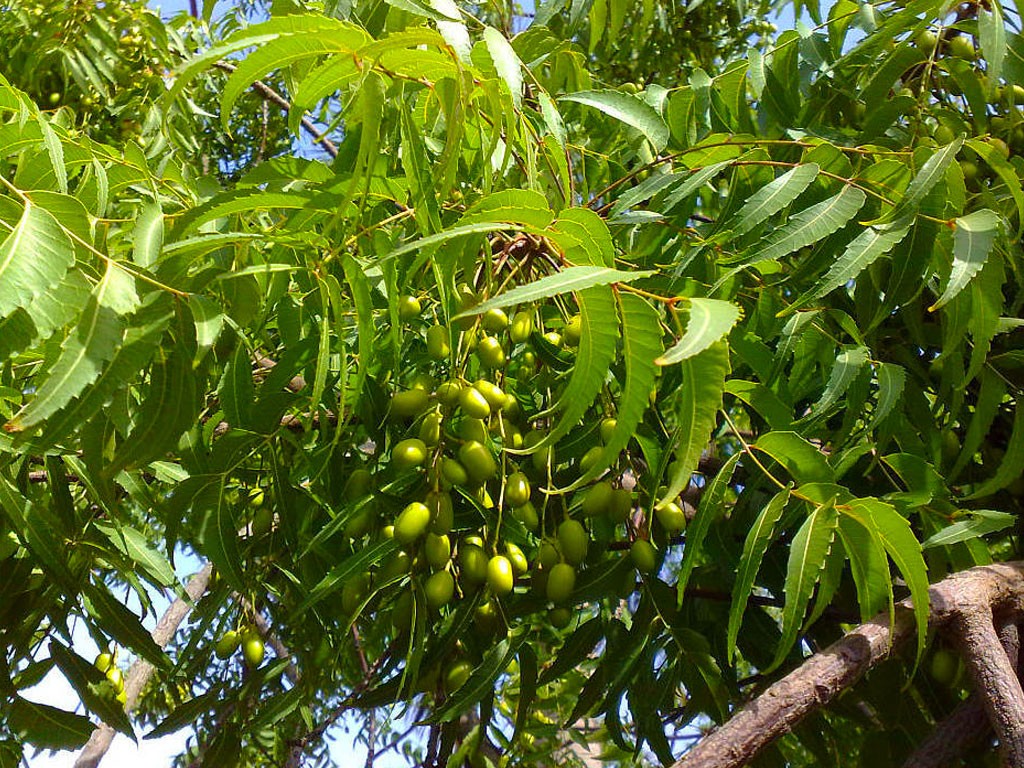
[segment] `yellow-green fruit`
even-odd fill
[[[610,441],[614,433],[617,426],[617,419],[609,417],[602,420],[599,430],[600,438],[603,444],[608,444]]]
[[[417,438],[411,438],[400,441],[392,451],[392,462],[395,467],[400,470],[407,470],[422,465],[427,456],[427,448],[424,442]]]
[[[450,541],[447,535],[439,535],[432,533],[428,533],[424,543],[424,554],[428,564],[435,569],[442,569],[447,565],[451,557],[451,546]]]
[[[406,506],[395,521],[395,539],[403,545],[411,543],[425,533],[431,517],[429,508],[421,502],[412,502]]]
[[[920,50],[926,54],[930,54],[935,48],[938,42],[937,37],[933,32],[926,29],[918,33],[914,39],[914,43]]]
[[[478,630],[487,635],[493,634],[500,627],[501,619],[499,610],[494,600],[488,599],[480,604],[474,611],[474,622]]]
[[[483,395],[491,409],[500,410],[504,408],[506,404],[506,395],[497,385],[484,379],[479,379],[474,383],[473,388]]]
[[[274,516],[273,511],[267,507],[260,507],[255,512],[251,526],[252,535],[257,538],[262,537],[270,533],[272,529]]]
[[[978,166],[973,162],[968,160],[960,161],[960,166],[964,177],[965,183],[969,186],[977,182],[979,174]]]
[[[626,521],[632,511],[633,501],[632,494],[628,491],[624,489],[616,489],[612,495],[610,504],[606,512],[608,518],[614,523],[618,524]]]
[[[951,143],[956,137],[953,129],[946,125],[940,124],[936,129],[934,133],[934,137],[937,143],[941,145],[945,145]]]
[[[521,343],[527,341],[533,330],[533,318],[531,313],[526,311],[521,311],[516,313],[512,321],[510,331],[510,338],[515,343]]]
[[[370,585],[370,574],[365,572],[348,579],[343,585],[341,598],[343,611],[347,615],[354,613],[365,598]]]
[[[419,316],[421,312],[421,305],[418,299],[412,296],[400,296],[398,304],[398,313],[401,320],[407,321]]]
[[[242,645],[241,646],[243,658],[248,666],[253,668],[257,667],[262,663],[265,653],[265,647],[263,641],[258,635],[252,634],[243,635]]]
[[[414,605],[414,598],[411,591],[406,590],[401,593],[395,601],[391,611],[391,622],[393,627],[398,631],[403,631],[409,628],[412,622]]]
[[[56,105],[60,103],[62,96],[61,92],[53,92],[48,95],[48,100],[51,105]]]
[[[567,563],[557,563],[552,568],[547,578],[546,593],[548,599],[556,603],[563,602],[569,598],[575,587],[576,572],[572,566]]]
[[[544,570],[550,571],[553,566],[559,562],[560,556],[558,549],[553,542],[549,540],[544,540],[538,549],[537,562]]]
[[[379,573],[381,583],[387,583],[407,574],[412,569],[412,558],[405,550],[399,550],[387,559]]]
[[[1010,152],[1009,147],[1003,139],[996,137],[992,137],[988,139],[988,143],[993,147],[998,155],[1004,159],[1008,159]]]
[[[124,686],[124,677],[120,668],[113,665],[104,672],[106,678],[113,686],[117,690],[123,690]]]
[[[931,675],[935,681],[942,685],[951,685],[955,679],[958,669],[959,661],[955,653],[947,649],[939,649],[933,654],[930,667],[930,671]]]
[[[358,499],[370,492],[372,485],[372,474],[367,470],[362,467],[351,472],[345,484],[343,491],[343,495],[346,500],[351,501]]]
[[[460,448],[459,459],[465,469],[471,481],[478,484],[485,482],[493,478],[497,471],[496,461],[488,449],[481,443],[477,441],[469,441]]]
[[[439,385],[436,390],[436,394],[439,402],[448,407],[456,405],[460,400],[463,389],[462,385],[456,381],[447,381]]]
[[[972,61],[977,57],[977,54],[973,42],[966,37],[960,35],[949,41],[949,50],[952,55],[963,60]]]
[[[536,531],[539,525],[539,516],[533,504],[529,502],[513,510],[513,516],[523,524],[529,531]]]
[[[117,693],[115,699],[124,707],[127,703],[127,695],[126,691],[122,688]]]
[[[548,618],[551,624],[557,629],[562,629],[568,626],[572,618],[572,613],[569,608],[561,607],[557,607],[550,610],[548,614]]]
[[[630,555],[634,565],[639,572],[645,574],[650,574],[657,568],[657,552],[648,540],[638,539],[631,544]]]
[[[605,513],[610,507],[614,490],[610,482],[606,481],[601,481],[589,488],[584,497],[582,504],[582,511],[585,516],[592,517]]]
[[[114,655],[105,651],[97,655],[94,661],[95,668],[104,673],[114,664]]]
[[[561,348],[563,339],[560,333],[553,331],[543,334],[543,339],[556,348]]]
[[[250,506],[256,508],[260,507],[264,504],[265,498],[265,490],[261,487],[257,486],[249,490],[247,498],[247,501]]]
[[[451,353],[450,340],[450,334],[447,327],[439,325],[435,325],[428,328],[426,332],[426,343],[428,355],[432,360],[439,361],[443,361],[448,359]]]
[[[579,565],[585,560],[589,544],[589,537],[582,524],[575,520],[566,520],[558,527],[558,539],[563,558],[572,565]]]
[[[582,334],[582,321],[580,316],[576,315],[567,322],[563,330],[563,339],[566,345],[572,347],[578,346],[580,342]]]
[[[487,425],[484,421],[474,418],[465,418],[459,424],[458,433],[461,438],[466,441],[474,441],[480,443],[485,443],[488,439],[489,434]]]
[[[585,473],[598,463],[604,448],[600,446],[594,446],[586,451],[579,461],[580,472]]]
[[[428,606],[436,610],[449,602],[454,596],[455,584],[452,574],[446,570],[442,570],[431,575],[424,584],[424,592]]]
[[[411,389],[394,393],[391,398],[390,413],[396,417],[406,419],[414,418],[424,411],[429,406],[429,393],[421,389]]]
[[[498,333],[506,329],[509,324],[509,320],[505,312],[501,308],[487,310],[483,315],[481,320],[481,324],[484,329],[492,333]]]
[[[549,445],[530,454],[531,462],[532,466],[538,471],[543,472],[553,460],[553,447]],[[539,430],[532,430],[524,436],[524,446],[527,448],[532,448],[541,442],[546,437],[545,433]]]
[[[441,467],[441,473],[444,479],[450,484],[456,486],[463,486],[467,485],[469,481],[469,477],[465,468],[457,460],[447,457],[442,460]]]
[[[422,420],[419,431],[419,438],[428,447],[436,447],[440,441],[442,418],[439,413],[433,412],[427,414]]]
[[[383,539],[389,540],[394,538],[394,525],[387,525],[382,528],[381,533]]]
[[[481,547],[463,542],[459,547],[458,556],[461,576],[464,582],[471,586],[478,586],[484,583],[488,577],[488,557]]]
[[[486,336],[477,345],[475,349],[475,354],[483,366],[490,369],[495,369],[502,368],[505,364],[505,353],[500,341],[496,337]]]
[[[505,493],[505,500],[513,509],[521,507],[530,501],[531,490],[528,480],[524,474],[520,472],[516,472],[506,478]]]
[[[525,554],[516,544],[509,542],[505,545],[506,554],[512,566],[513,571],[516,576],[523,576],[529,569],[529,564]]]
[[[514,588],[514,580],[515,576],[512,565],[509,559],[502,555],[497,555],[490,558],[487,570],[487,583],[492,592],[498,596],[503,596],[512,592]]]
[[[523,368],[530,372],[532,372],[536,367],[536,356],[531,350],[527,350],[522,353],[521,358],[520,358]]]
[[[441,491],[433,492],[428,493],[425,502],[431,512],[431,519],[429,529],[432,533],[440,535],[446,534],[451,531],[454,521],[454,512],[452,500],[450,493]]]
[[[686,526],[686,515],[676,502],[669,502],[664,505],[656,508],[655,513],[658,520],[666,532],[670,534],[676,534],[684,530]]]
[[[218,658],[223,660],[233,655],[240,645],[241,639],[238,633],[233,630],[228,630],[218,639],[215,645],[215,654]]]
[[[460,405],[461,409],[466,416],[476,419],[485,419],[489,417],[491,412],[491,407],[485,395],[476,387],[467,387],[462,392],[460,396]]]
[[[449,693],[453,692],[461,687],[469,678],[473,670],[472,664],[465,660],[457,660],[447,668],[445,675],[444,682],[445,690]]]
[[[368,503],[366,506],[351,517],[346,524],[343,533],[345,537],[352,540],[362,538],[370,529],[374,519],[374,515],[371,507]]]

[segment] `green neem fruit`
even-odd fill
[[[419,433],[419,439],[423,441],[426,446],[431,447],[436,447],[440,441],[442,418],[439,413],[434,412],[426,414],[421,423]]]
[[[442,569],[447,565],[451,557],[451,548],[450,541],[447,535],[439,535],[432,533],[428,533],[424,543],[424,553],[428,564],[435,569]]]
[[[474,383],[473,388],[481,394],[492,409],[500,410],[506,406],[506,395],[497,385],[484,379],[479,379]]]
[[[215,645],[215,655],[222,660],[226,659],[235,653],[241,643],[241,639],[238,633],[233,630],[228,630],[218,639]]]
[[[429,608],[437,609],[450,602],[454,595],[455,583],[452,574],[446,570],[441,570],[431,575],[424,583],[424,591]]]
[[[509,320],[505,312],[499,308],[486,311],[483,315],[481,320],[481,324],[484,329],[492,333],[498,333],[506,329],[509,324]]]
[[[603,444],[608,444],[610,441],[614,433],[617,426],[617,419],[610,417],[602,420],[599,430],[600,438]]]
[[[390,414],[398,418],[409,419],[416,417],[429,406],[429,393],[421,389],[410,389],[397,392],[391,396]]]
[[[400,471],[414,468],[423,464],[427,457],[427,448],[424,442],[417,438],[408,438],[396,444],[392,452],[392,463]]]
[[[270,533],[273,527],[274,513],[269,507],[261,507],[255,511],[251,525],[251,530],[252,536],[259,538],[264,536]]]
[[[549,622],[557,629],[563,629],[568,626],[572,618],[572,613],[568,608],[562,607],[557,607],[550,610],[548,614]]]
[[[489,417],[491,412],[491,407],[485,395],[476,387],[467,387],[461,392],[460,399],[460,406],[464,414],[470,418],[481,419],[485,419]]]
[[[345,500],[352,501],[360,498],[370,492],[373,478],[371,473],[362,467],[351,472],[345,484],[343,491],[343,496]]]
[[[265,654],[265,647],[263,641],[258,635],[251,633],[246,633],[243,637],[241,648],[243,657],[247,666],[254,668],[258,667],[262,662]]]
[[[123,673],[120,668],[115,665],[111,665],[104,674],[107,680],[113,685],[116,690],[122,690],[124,686],[124,678]]]
[[[973,42],[964,36],[960,35],[949,40],[949,52],[956,57],[968,61],[973,61],[978,57]]]
[[[398,596],[393,605],[391,611],[391,622],[393,627],[400,632],[409,628],[412,622],[414,605],[414,598],[411,591],[405,590]]]
[[[49,94],[48,99],[50,105],[56,105],[60,103],[62,96],[61,92],[53,92]]]
[[[535,470],[542,472],[546,471],[549,464],[553,462],[554,454],[552,446],[548,445],[530,454],[531,463]],[[533,447],[542,442],[547,434],[539,430],[532,430],[524,436],[524,447],[528,449]]]
[[[442,460],[441,467],[441,473],[443,477],[450,485],[457,486],[463,486],[467,485],[469,481],[469,476],[464,466],[454,459],[446,457]]]
[[[435,361],[444,361],[448,359],[451,353],[450,338],[450,334],[447,327],[439,325],[433,325],[426,330],[426,344],[429,357]]]
[[[539,525],[539,516],[535,508],[532,503],[529,502],[513,510],[513,516],[523,524],[529,531],[536,531]]]
[[[419,316],[422,310],[420,302],[416,297],[410,296],[400,296],[398,303],[398,311],[400,319],[404,321],[410,320]]]
[[[926,29],[918,33],[914,38],[914,43],[920,50],[926,54],[930,54],[935,48],[938,42],[937,37],[933,32]]]
[[[583,514],[589,517],[597,516],[606,512],[610,506],[614,490],[610,482],[606,481],[601,481],[589,488],[584,497],[582,504],[582,510]]]
[[[483,549],[485,545],[483,537],[478,534],[469,534],[464,539],[464,543],[469,546],[475,546]]]
[[[509,559],[502,555],[495,555],[488,560],[487,575],[487,582],[489,587],[494,594],[500,596],[506,595],[512,592],[514,588],[514,575],[513,567]]]
[[[484,443],[488,440],[488,428],[486,422],[475,418],[463,418],[459,424],[458,434],[463,440]]]
[[[930,673],[934,680],[940,684],[948,686],[952,684],[956,677],[959,665],[959,661],[955,653],[947,649],[939,649],[933,654],[930,667]]]
[[[533,318],[532,313],[525,311],[521,311],[516,313],[512,321],[510,331],[510,338],[515,343],[521,343],[527,341],[533,330]]]
[[[665,531],[670,534],[676,534],[684,530],[686,526],[686,517],[684,511],[674,502],[669,502],[655,509],[655,515]]]
[[[549,540],[545,540],[539,546],[537,558],[537,562],[543,570],[550,571],[561,559],[558,549],[553,542]]]
[[[114,664],[114,656],[110,652],[104,651],[97,655],[94,661],[95,668],[104,673]]]
[[[460,659],[451,664],[446,670],[444,680],[444,685],[446,692],[450,693],[460,688],[469,678],[473,670],[472,665],[464,659]]]
[[[456,290],[458,298],[459,313],[464,312],[479,304],[479,300],[472,287],[464,283],[457,286]],[[474,324],[476,317],[472,315],[468,315],[455,321],[461,328],[465,329],[470,327]]]
[[[585,560],[589,544],[589,537],[582,524],[575,520],[566,520],[558,527],[558,538],[563,558],[572,565],[579,565]]]
[[[657,552],[648,540],[638,539],[631,544],[630,555],[634,565],[639,572],[643,574],[649,574],[655,571],[657,564]]]
[[[1009,147],[1005,141],[997,137],[992,137],[988,139],[988,143],[993,147],[998,155],[1004,159],[1008,159],[1010,152]]]
[[[934,133],[934,138],[937,143],[941,145],[945,145],[951,143],[956,137],[953,129],[946,125],[940,124],[936,129]]]
[[[582,335],[582,321],[580,315],[574,315],[565,325],[563,331],[563,338],[566,345],[572,347],[578,346]]]
[[[973,162],[968,160],[959,161],[966,185],[970,185],[976,183],[979,175],[979,171],[978,166]]]
[[[456,405],[460,400],[463,389],[462,385],[456,381],[448,381],[440,384],[435,391],[439,402],[448,407]]]
[[[387,559],[379,573],[381,583],[386,583],[394,580],[409,573],[412,567],[412,558],[405,550],[399,550]]]
[[[451,531],[454,521],[454,510],[451,495],[446,492],[428,492],[425,502],[431,512],[431,519],[429,529],[433,534],[444,535]]]
[[[580,472],[585,473],[590,469],[597,464],[604,449],[600,446],[594,446],[586,451],[580,460],[579,464]]]
[[[547,598],[553,602],[558,603],[563,602],[568,599],[574,590],[576,574],[575,569],[567,563],[557,563],[552,568],[547,578],[546,591]]]
[[[628,491],[624,489],[617,489],[612,493],[611,502],[606,512],[609,519],[614,523],[618,524],[626,521],[632,511],[633,501],[632,494]]]
[[[115,698],[122,706],[126,706],[127,702],[127,694],[125,689],[121,688],[117,693]]]
[[[388,540],[394,538],[394,525],[389,524],[383,527],[381,531],[381,535],[383,539]]]
[[[516,544],[509,542],[505,544],[505,548],[508,559],[512,565],[513,571],[516,576],[524,575],[529,569],[529,564],[525,554]]]
[[[406,506],[395,521],[395,539],[402,544],[409,544],[425,533],[431,517],[430,509],[424,504],[420,502],[412,502]]]
[[[502,368],[505,364],[505,353],[500,341],[496,337],[486,336],[476,346],[475,353],[481,364],[485,367],[491,369],[495,369]]]
[[[518,508],[524,505],[530,501],[531,490],[528,480],[524,474],[520,472],[516,472],[506,478],[505,495],[505,501],[513,508]]]
[[[343,585],[341,598],[343,611],[347,615],[353,614],[365,598],[370,585],[370,575],[367,571],[348,579]]]
[[[562,345],[562,335],[555,331],[551,331],[543,334],[543,339],[556,348],[560,348]]]
[[[488,579],[488,557],[481,547],[464,542],[459,546],[458,557],[461,577],[466,584],[474,587],[482,584]]]
[[[500,627],[501,619],[499,610],[494,600],[488,599],[480,604],[474,611],[474,622],[479,631],[487,635],[493,634]]]
[[[478,484],[485,482],[493,478],[497,472],[497,464],[490,451],[479,441],[468,441],[460,448],[459,455],[460,462],[465,468],[470,480]]]
[[[500,407],[500,410],[504,411],[507,416],[514,417],[520,415],[520,407],[518,401],[514,395],[510,393],[506,393],[504,396],[503,402]]]
[[[250,506],[256,508],[261,507],[265,501],[265,490],[261,487],[257,486],[249,490],[247,497],[247,501]]]

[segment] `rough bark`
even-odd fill
[[[154,642],[163,649],[168,644],[194,604],[206,591],[212,571],[212,565],[208,563],[190,579],[185,589],[189,599],[178,598],[168,608],[151,633]],[[116,732],[113,728],[105,724],[101,724],[93,732],[74,763],[74,768],[96,768],[109,749]],[[130,712],[135,706],[141,691],[153,673],[154,667],[146,660],[138,659],[132,665],[125,677],[126,711]]]
[[[789,731],[810,713],[826,706],[844,690],[853,685],[862,675],[916,635],[911,602],[907,600],[897,605],[895,619],[891,627],[887,615],[883,614],[856,628],[832,645],[807,659],[801,666],[771,686],[737,712],[728,722],[711,733],[675,764],[673,768],[737,768],[750,762],[770,743]],[[1018,614],[1024,609],[1024,561],[980,567],[954,575],[930,588],[929,627],[944,630],[966,615],[985,614],[991,627],[991,615],[1010,616]],[[984,642],[992,643],[1004,662],[986,657],[987,668],[1002,687],[998,706],[1000,717],[1009,718],[1017,711],[1013,691],[1005,686],[1005,674],[1009,661],[1001,650],[994,629]],[[981,628],[971,625],[980,638],[986,637]],[[1011,734],[1014,728],[1004,723]]]

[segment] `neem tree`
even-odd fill
[[[605,760],[715,765],[938,765],[961,757],[1024,765],[1024,700],[1015,670],[1024,577],[1014,558],[1024,463],[1020,337],[1024,43],[1012,8],[927,1],[799,7],[812,21],[734,57],[757,24],[731,5],[606,1],[540,4],[534,17],[446,0],[369,0],[307,10],[291,5],[254,24],[235,16],[210,27],[181,18],[166,27],[137,5],[48,2],[0,9],[0,227],[0,516],[3,763],[33,748],[83,749],[79,765],[97,765],[115,732],[157,735],[189,727],[196,734],[182,764],[296,765],[325,758],[324,736],[340,718],[361,717],[372,757],[392,745],[427,765],[566,764],[595,744]],[[21,695],[54,669],[78,691],[85,714],[59,710]],[[154,589],[177,598],[151,634],[126,603],[151,611]],[[287,127],[314,140],[323,160],[291,157]],[[83,660],[71,638],[80,626],[111,654]],[[170,563],[189,556],[205,564],[184,585]],[[726,724],[690,749],[711,723]]]

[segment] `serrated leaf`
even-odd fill
[[[785,582],[785,602],[782,613],[782,635],[774,658],[767,671],[777,668],[784,660],[796,639],[803,622],[804,616],[815,587],[831,551],[838,518],[834,503],[827,503],[818,507],[809,515],[794,537],[791,545]]]
[[[241,569],[241,558],[238,545],[238,524],[228,499],[222,482],[214,481],[205,486],[196,496],[216,495],[207,507],[200,537],[204,551],[217,570],[236,591],[243,593],[246,587],[245,577]],[[201,508],[207,505],[198,503],[198,499],[193,501],[193,508]]]
[[[999,1],[997,0],[984,8],[979,9],[977,20],[979,38],[986,65],[986,75],[991,83],[997,82],[1002,73],[1003,64],[1007,51],[1006,31]]]
[[[12,733],[24,741],[40,749],[71,750],[80,748],[89,738],[94,728],[90,720],[86,717],[47,705],[29,701],[16,695],[8,711],[7,724]]]
[[[521,189],[507,189],[491,193],[483,197],[471,206],[460,219],[460,225],[487,222],[497,222],[524,225],[536,231],[542,230],[550,224],[554,216],[545,197],[537,191]]]
[[[652,198],[668,187],[678,184],[686,177],[682,174],[672,173],[655,173],[622,194],[617,198],[609,214],[609,218],[614,220],[633,207]]]
[[[750,196],[732,218],[736,223],[730,225],[733,234],[738,236],[750,231],[788,206],[817,178],[820,168],[816,163],[807,163],[796,166],[772,181]]]
[[[964,137],[959,137],[952,142],[938,149],[931,155],[911,181],[900,200],[890,210],[880,217],[867,223],[876,226],[884,224],[891,228],[900,227],[904,218],[915,214],[926,196],[936,184],[944,178],[946,170],[963,145]]]
[[[962,471],[972,460],[975,454],[979,450],[997,415],[1007,391],[1007,385],[1001,375],[986,368],[981,371],[981,384],[973,414],[964,436],[961,452],[947,476],[947,482],[952,484]]]
[[[595,91],[591,90],[562,95],[559,100],[578,103],[593,107],[641,132],[651,143],[655,151],[659,152],[667,145],[669,138],[669,128],[659,114],[645,102],[633,96],[614,90]]]
[[[809,413],[800,420],[804,422],[811,421],[827,415],[829,411],[845,393],[868,360],[867,348],[861,347],[853,347],[845,349],[837,355],[825,389],[818,401],[812,406]]]
[[[732,379],[726,382],[725,392],[733,395],[749,406],[763,418],[772,430],[786,430],[792,426],[792,408],[773,391],[761,383],[739,379]]]
[[[727,658],[731,664],[734,657],[737,639],[745,609],[764,555],[771,543],[775,527],[781,516],[789,499],[790,489],[788,488],[775,495],[761,511],[747,535],[737,570],[736,579],[733,586],[727,634]]]
[[[1015,166],[1001,154],[1001,149],[990,141],[984,141],[977,139],[970,139],[964,143],[982,158],[998,176],[1015,202],[1018,218],[1017,236],[1019,239],[1024,229],[1024,191],[1022,187],[1021,177]]]
[[[489,694],[493,693],[494,684],[498,677],[509,665],[525,640],[525,634],[518,637],[508,637],[491,647],[484,655],[482,660],[464,684],[448,697],[443,705],[438,709],[424,722],[433,723],[449,722],[457,718]]]
[[[136,220],[133,232],[133,261],[142,268],[150,268],[158,259],[163,245],[164,229],[164,221],[161,207],[158,201],[150,201],[143,206]]]
[[[905,369],[895,363],[878,363],[876,374],[878,385],[878,401],[873,411],[869,430],[875,429],[892,411],[896,404],[902,396],[906,375]]]
[[[732,165],[734,160],[730,159],[711,164],[702,168],[695,169],[690,175],[681,180],[678,186],[673,187],[659,206],[659,213],[667,214],[687,198],[699,190],[705,184],[724,170]]]
[[[77,655],[58,641],[51,639],[49,645],[50,654],[85,706],[105,723],[134,740],[134,731],[123,705],[116,699],[117,693],[112,685],[94,665]]]
[[[537,95],[538,102],[541,110],[541,114],[548,132],[552,135],[559,146],[564,148],[566,140],[566,134],[563,120],[557,106],[546,91],[540,90]]]
[[[595,266],[614,267],[615,253],[613,240],[607,224],[597,213],[587,208],[574,207],[563,210],[551,226],[549,237],[559,245],[567,259],[578,266]]]
[[[522,65],[517,54],[503,34],[491,26],[486,26],[483,32],[483,38],[496,70],[509,89],[514,106],[518,109],[522,103],[523,82]]]
[[[68,549],[57,519],[48,507],[35,505],[20,492],[4,475],[0,473],[0,512],[6,516],[12,529],[49,575],[67,588],[72,589],[76,582],[69,569],[67,562]]]
[[[768,455],[784,467],[789,474],[798,484],[811,483],[835,483],[834,473],[825,456],[811,444],[794,432],[786,431],[772,431],[761,436],[752,447]]]
[[[247,349],[243,343],[238,343],[225,369],[218,387],[218,394],[225,418],[231,426],[244,428],[250,421],[255,397],[255,391],[252,374],[252,366]]]
[[[965,498],[969,500],[988,496],[1006,487],[1024,473],[1024,408],[1016,407],[1014,411],[1014,420],[1010,437],[1006,444],[1005,452],[994,475],[979,486],[973,489]]]
[[[689,317],[685,333],[680,340],[655,361],[658,365],[663,366],[677,363],[690,358],[704,351],[728,334],[741,317],[741,309],[731,302],[707,298],[695,297],[688,299]]]
[[[966,510],[967,519],[958,521],[934,534],[921,544],[922,549],[926,549],[939,546],[946,546],[966,541],[1009,528],[1017,522],[1017,516],[1013,514],[994,510]]]
[[[839,525],[839,533],[851,565],[851,573],[857,592],[861,620],[866,621],[893,603],[892,583],[887,556],[885,550],[877,536],[850,517],[840,514]]]
[[[51,287],[59,283],[73,263],[75,256],[73,243],[56,220],[50,213],[31,202],[27,202],[18,223],[0,245],[0,317],[5,317],[19,307],[24,307]]]
[[[110,595],[105,586],[99,585],[91,585],[84,590],[88,612],[102,627],[104,632],[120,644],[128,648],[160,669],[168,669],[172,666],[170,661],[143,626],[139,618],[121,602]]]
[[[47,116],[41,113],[37,117],[41,135],[57,184],[59,193],[68,194],[68,178],[63,145],[51,125]]]
[[[93,524],[111,543],[122,554],[134,563],[158,585],[168,587],[176,583],[175,573],[167,558],[152,545],[150,538],[134,528],[124,525],[117,525],[97,519]]]
[[[194,322],[197,348],[196,355],[196,361],[200,360],[218,339],[223,328],[225,317],[221,305],[212,299],[198,294],[191,294],[188,298],[188,306]]]
[[[449,241],[472,235],[484,234],[511,229],[515,230],[521,227],[502,221],[480,221],[475,223],[461,224],[443,231],[426,237],[418,238],[398,246],[386,254],[370,262],[375,265],[379,265],[404,255],[421,249],[443,244]]]
[[[438,30],[463,64],[471,65],[472,42],[466,27],[461,21],[461,13],[454,0],[430,0],[430,6],[444,16],[452,20],[436,21]]]
[[[986,208],[956,219],[955,223],[953,265],[948,284],[939,299],[929,308],[930,312],[937,310],[957,296],[960,292],[983,267],[998,235],[1002,228],[1002,218],[993,211]]]

